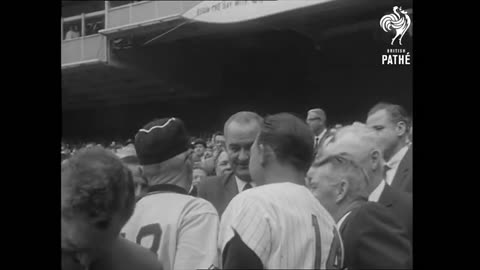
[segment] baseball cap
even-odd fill
[[[156,119],[147,124],[141,129],[137,133],[135,137],[135,148],[137,156],[141,165],[147,165],[160,163],[188,150],[188,138],[186,129],[182,120],[178,118],[171,117],[169,118]]]

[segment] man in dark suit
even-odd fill
[[[367,125],[373,128],[377,131],[383,150],[383,156],[387,163],[386,174],[386,180],[387,184],[399,190],[412,193],[413,189],[413,183],[412,174],[413,170],[412,161],[412,145],[409,139],[410,119],[404,108],[398,105],[387,103],[379,103],[368,112]]]
[[[248,166],[250,157],[250,148],[260,130],[261,124],[263,120],[259,115],[253,112],[242,111],[231,116],[226,122],[224,126],[224,133],[227,153],[232,172],[222,176],[208,177],[202,180],[197,186],[198,197],[204,198],[213,204],[218,212],[219,216],[221,216],[226,207],[233,197],[244,190],[248,189],[255,186],[251,178]]]
[[[330,135],[327,128],[326,124],[327,118],[325,113],[321,108],[316,108],[308,111],[306,121],[310,128],[314,134],[314,154],[316,155],[323,145],[325,141]]]
[[[384,185],[384,188],[377,202],[385,206],[392,211],[392,212],[401,222],[404,226],[407,231],[408,236],[413,250],[413,207],[412,194],[396,190],[388,185]]]
[[[385,181],[384,161],[382,157],[382,152],[377,133],[372,129],[360,123],[356,123],[353,125],[344,127],[337,132],[331,143],[327,143],[326,148],[327,152],[337,154],[344,153],[349,155],[365,172],[368,178],[369,183],[367,187],[368,197],[368,201],[377,202],[388,208],[405,228],[410,242],[412,243],[413,226],[412,217],[413,208],[412,195],[389,186]]]
[[[333,154],[326,149],[323,156],[316,160],[308,172],[306,181],[312,192],[319,201],[330,213],[337,223],[344,245],[344,266],[349,269],[407,269],[412,267],[412,253],[405,229],[389,210],[383,205],[367,201],[369,183],[365,171],[352,160],[348,153]]]
[[[393,178],[391,186],[399,190],[406,191],[404,192],[412,193],[413,189],[413,183],[412,179],[413,169],[413,144],[409,144],[411,145],[405,146],[409,148],[408,149],[399,164],[395,174]],[[388,165],[389,169],[394,165]],[[389,163],[391,164],[392,159]],[[388,170],[387,173],[388,176]]]

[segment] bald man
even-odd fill
[[[263,118],[254,112],[242,111],[231,116],[226,122],[224,126],[224,131],[226,142],[226,151],[231,170],[228,174],[212,177],[207,177],[201,181],[197,186],[198,192],[198,197],[203,198],[212,203],[218,211],[220,217],[230,201],[238,194],[255,186],[250,175],[249,169],[250,149],[256,137],[260,131],[260,128],[263,122]]]
[[[382,151],[381,142],[375,130],[360,123],[356,123],[353,125],[344,127],[337,131],[333,139],[326,143],[325,147],[325,151],[331,154],[347,154],[355,160],[365,171],[368,177],[369,183],[367,190],[369,195],[368,199],[373,202],[377,202],[388,208],[401,223],[406,230],[410,242],[412,243],[413,226],[412,217],[413,206],[411,193],[403,192],[389,186],[385,180],[385,162],[383,158]],[[372,165],[376,159],[379,165],[376,167]]]

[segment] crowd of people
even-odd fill
[[[103,146],[91,143],[78,149],[62,143],[62,214],[62,269],[77,269],[82,266],[86,269],[372,269],[411,269],[413,264],[412,196],[413,192],[412,167],[413,136],[410,115],[398,104],[378,103],[365,113],[365,121],[327,129],[327,114],[319,108],[309,110],[304,120],[286,112],[263,117],[254,112],[237,112],[226,121],[222,132],[215,133],[207,140],[189,137],[184,121],[176,117],[156,119],[143,126],[130,141]]]

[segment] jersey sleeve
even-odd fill
[[[219,222],[218,214],[213,206],[208,202],[202,199],[196,199],[194,203],[190,205],[182,220],[178,233],[178,241],[174,265],[173,269],[207,269],[212,265],[219,266],[218,254],[216,246],[218,234]]]
[[[236,232],[243,242],[259,257],[263,264],[266,265],[271,249],[271,236],[272,230],[269,221],[268,215],[260,200],[240,194],[233,198],[222,215],[221,219],[218,243],[220,254],[223,254],[226,245],[235,235]]]
[[[235,235],[226,245],[222,257],[223,255],[222,261],[223,259],[222,269],[265,269],[260,259],[255,253],[243,242],[236,232]]]

